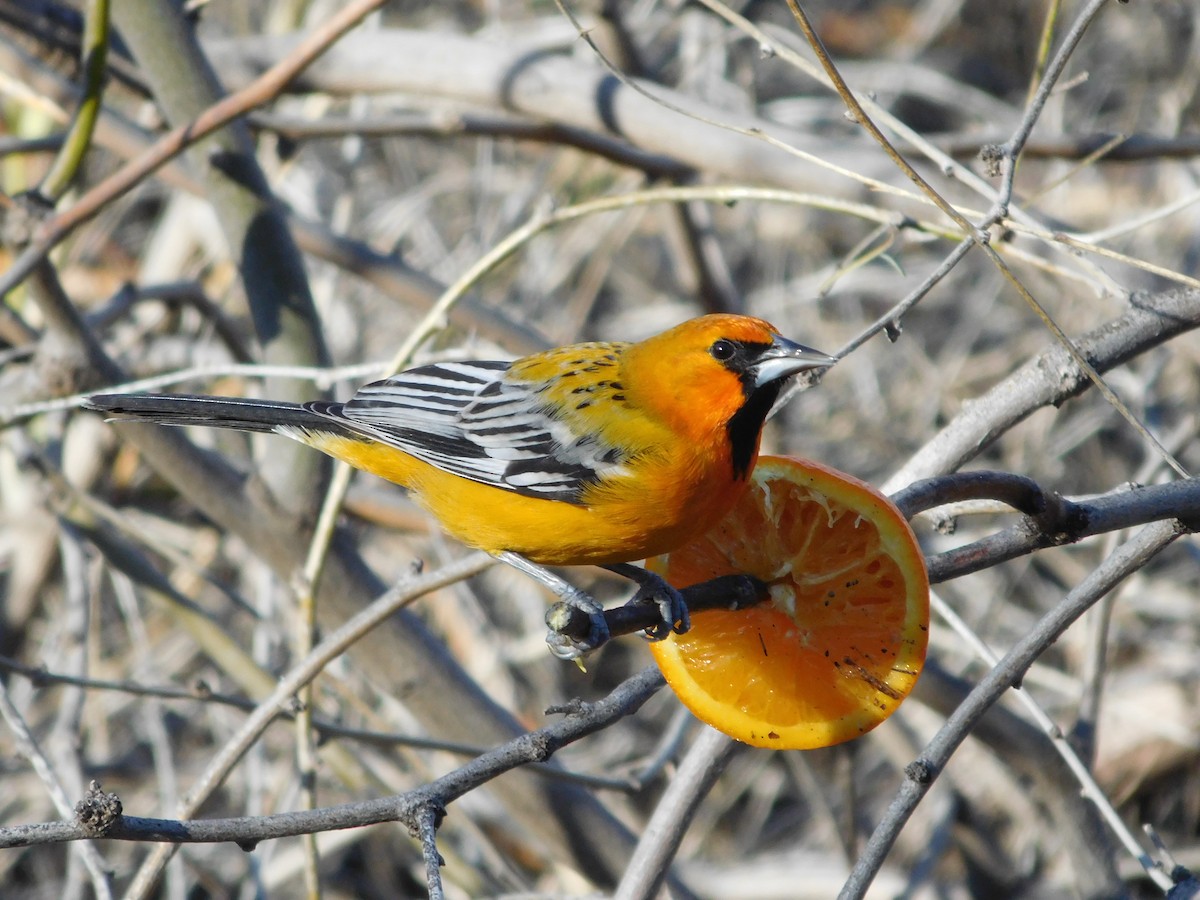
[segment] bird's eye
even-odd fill
[[[722,362],[727,361],[733,358],[736,352],[735,346],[731,341],[721,339],[712,344],[709,351],[712,357],[717,360]]]

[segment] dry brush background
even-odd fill
[[[282,88],[263,83],[235,124],[111,195],[104,187],[164,133],[205,113],[222,95],[243,89],[344,8],[336,3],[189,4],[118,0],[94,129],[81,154],[64,137],[81,104],[81,23],[106,7],[0,1],[5,211],[0,336],[0,832],[4,896],[424,896],[430,795],[371,810],[403,824],[325,831],[317,838],[186,845],[169,860],[144,842],[37,842],[23,826],[67,819],[93,779],[120,796],[126,815],[175,819],[213,760],[231,758],[196,817],[252,817],[411,793],[527,729],[595,726],[543,767],[465,772],[436,836],[446,897],[644,894],[653,882],[651,817],[700,793],[705,751],[727,763],[700,804],[674,861],[676,897],[834,897],[860,862],[846,896],[967,897],[1162,896],[1173,862],[1140,831],[1148,823],[1180,866],[1200,866],[1200,569],[1190,528],[1200,521],[1194,490],[1153,505],[1128,486],[1178,482],[1199,466],[1200,170],[1200,16],[1190,0],[1016,3],[952,0],[802,4],[864,110],[907,162],[972,225],[986,224],[994,259],[898,168],[831,87],[785,0],[725,5],[664,0],[570,6],[590,39],[551,3],[389,3]],[[708,310],[748,311],[843,359],[815,389],[798,394],[767,430],[767,449],[814,457],[895,491],[916,479],[962,469],[1008,471],[1072,499],[1119,492],[1101,534],[943,581],[937,595],[997,654],[1032,645],[1033,666],[996,674],[960,630],[935,615],[929,671],[896,717],[853,745],[804,754],[720,749],[654,680],[638,639],[614,641],[581,672],[545,652],[539,589],[454,547],[392,486],[359,477],[351,484],[313,605],[299,580],[328,473],[319,459],[281,439],[112,427],[77,409],[77,393],[162,374],[169,389],[293,397],[345,395],[388,363],[449,286],[516,234],[512,252],[474,277],[417,355],[509,356],[570,340],[641,337]],[[415,560],[440,587],[372,626],[236,759],[228,744],[281,677],[391,584],[412,585]],[[916,784],[910,767],[972,688],[1018,680],[1063,735],[1058,746],[1010,690],[986,715],[957,726],[963,741],[892,844],[875,829]],[[979,502],[915,520],[930,555],[1015,526],[1034,541],[1058,542],[1062,524]],[[1147,876],[1059,753],[1067,744],[1160,870]],[[1083,377],[1053,328],[1082,347],[1126,412]],[[511,765],[559,744],[556,732],[483,760]],[[623,587],[591,571],[569,572],[581,586],[617,600]],[[1044,617],[1067,607],[1084,612],[1056,642]],[[636,714],[600,718],[631,695]],[[547,713],[579,698],[609,705]],[[1122,566],[1111,593],[1089,588]],[[17,196],[40,185],[46,204]]]

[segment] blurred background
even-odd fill
[[[73,803],[93,778],[121,796],[127,814],[166,817],[246,714],[221,698],[260,699],[298,658],[299,613],[286,574],[298,565],[327,474],[317,458],[281,439],[201,432],[137,438],[55,399],[167,373],[166,390],[339,399],[379,373],[447,287],[518,229],[579,203],[676,185],[708,194],[684,204],[631,200],[542,229],[478,277],[416,358],[506,358],[573,340],[639,339],[704,311],[745,311],[830,354],[855,346],[817,387],[796,394],[769,426],[763,449],[812,457],[882,486],[965,411],[997,422],[996,438],[971,453],[966,467],[1012,471],[1071,497],[1175,478],[1159,453],[1095,390],[1011,422],[991,391],[1056,342],[1041,318],[977,248],[929,284],[962,236],[848,115],[783,0],[724,5],[662,0],[571,5],[590,40],[552,3],[389,2],[229,133],[204,142],[109,202],[62,243],[45,268],[6,294],[0,345],[0,653],[7,728],[0,728],[0,822],[11,825],[63,818],[35,765],[22,726]],[[1200,15],[1188,0],[1104,5],[1072,52],[1019,161],[1009,217],[991,231],[992,245],[1062,331],[1075,338],[1116,328],[1143,299],[1191,291],[1175,338],[1130,343],[1129,360],[1104,375],[1116,394],[1188,471],[1199,467],[1200,343],[1195,337],[1200,184]],[[403,792],[461,764],[470,752],[405,745],[408,736],[488,748],[570,698],[596,699],[651,662],[639,639],[614,641],[579,671],[546,653],[541,589],[512,571],[496,569],[423,598],[321,674],[311,704],[318,720],[378,734],[324,734],[315,754],[319,805]],[[1195,539],[1184,537],[1089,612],[1030,671],[1023,684],[1052,715],[1131,828],[1150,822],[1183,865],[1200,865],[1200,570]],[[1002,182],[980,153],[1011,138],[1047,63],[1086,3],[864,2],[803,4],[843,76],[903,157],[972,222],[987,213]],[[741,749],[699,810],[674,869],[696,897],[833,897],[921,746],[987,667],[952,630],[934,621],[930,671],[896,717],[855,744],[801,754]],[[875,885],[879,897],[1161,896],[1130,854],[1119,851],[1041,733],[1009,702],[963,746],[899,839]],[[438,837],[448,897],[607,894],[698,726],[664,689],[636,714],[557,754],[560,767],[607,783],[510,774],[454,803]],[[68,189],[53,198],[61,212],[175,126],[282,60],[344,4],[122,1],[115,8],[97,129]],[[83,6],[0,0],[0,146],[6,202],[1,267],[13,265],[39,216],[18,195],[44,184],[79,101]],[[359,475],[351,486],[319,604],[322,629],[330,630],[422,560],[429,571],[464,555],[393,486]],[[1001,654],[1126,537],[1117,532],[1019,559],[939,586],[942,597]],[[152,896],[302,896],[302,842],[288,838],[247,853],[228,844],[185,846]],[[420,844],[388,825],[320,835],[320,886],[329,897],[424,896]],[[198,814],[208,818],[287,811],[303,804],[294,727],[276,722]],[[0,882],[12,897],[87,896],[96,889],[79,849],[64,844],[0,852]],[[931,554],[1011,523],[991,513],[915,526]],[[119,895],[148,852],[144,844],[97,843]],[[600,572],[568,571],[579,586],[616,600],[626,587]],[[778,188],[773,202],[738,196],[738,188]],[[146,695],[144,687],[176,687],[185,698]]]

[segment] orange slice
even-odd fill
[[[770,584],[770,601],[742,611],[717,610],[694,613],[691,631],[649,645],[663,674],[684,704],[701,720],[747,744],[778,749],[813,749],[859,737],[889,716],[912,689],[923,665],[927,645],[929,584],[924,560],[911,529],[895,506],[871,486],[821,464],[792,458],[761,457],[752,475],[750,488],[723,522],[687,546],[647,563],[678,589],[725,574],[750,574]]]

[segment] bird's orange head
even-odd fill
[[[715,314],[692,319],[658,335],[628,347],[622,358],[623,380],[631,394],[630,400],[643,409],[653,410],[683,437],[703,445],[726,440],[736,478],[744,478],[755,462],[762,427],[787,378],[802,371],[827,367],[835,361],[832,357],[783,337],[773,325],[761,319],[741,315]]]

